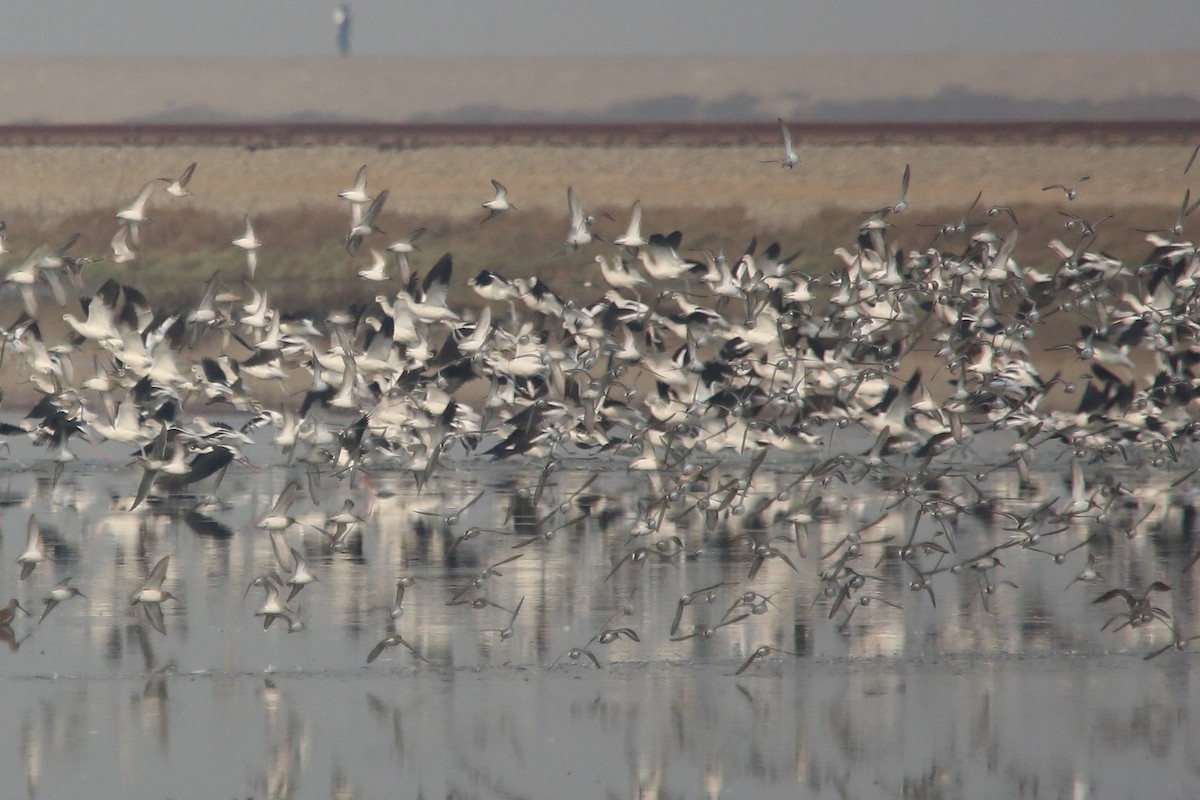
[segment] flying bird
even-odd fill
[[[163,177],[156,180],[167,183],[165,191],[174,197],[180,198],[190,196],[192,193],[187,188],[198,162],[192,162],[178,178],[173,178]]]
[[[800,163],[800,158],[794,149],[792,136],[787,124],[779,117],[778,122],[782,135],[784,151],[784,155],[782,159],[772,159],[764,160],[763,163],[780,163],[781,167],[794,168],[796,164]]]
[[[488,215],[479,222],[481,224],[485,223],[502,213],[508,210],[515,210],[516,206],[509,201],[508,196],[508,192],[505,186],[492,178],[491,183],[495,191],[494,197],[490,200],[482,204],[482,207],[488,209]]]

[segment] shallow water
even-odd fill
[[[869,476],[849,463],[825,479],[796,483],[826,452],[771,458],[753,473],[743,496],[707,522],[695,508],[704,487],[683,486],[655,532],[633,537],[664,477],[629,471],[624,460],[567,461],[542,481],[541,461],[488,463],[454,454],[421,494],[408,471],[322,477],[315,503],[304,472],[264,446],[247,449],[252,465],[230,469],[213,504],[201,494],[159,498],[129,513],[139,473],[115,445],[83,449],[54,484],[51,468],[18,451],[0,483],[0,587],[35,615],[15,619],[8,648],[0,648],[0,698],[10,723],[0,728],[0,765],[14,796],[233,797],[545,797],[577,796],[882,797],[1185,797],[1197,783],[1191,657],[1174,649],[1144,660],[1191,630],[1197,604],[1190,572],[1195,479],[1184,468],[1114,472],[1088,464],[1088,490],[1114,499],[1020,546],[993,549],[1014,537],[1015,520],[967,503],[973,485],[1011,510],[1064,505],[1066,462],[1045,457],[1030,487],[981,459],[930,485],[895,483],[920,467],[903,459]],[[287,537],[319,578],[290,603],[304,629],[290,634],[282,621],[264,630],[255,578],[277,567],[268,536],[253,527],[290,479],[301,483]],[[128,600],[157,561],[170,554],[163,635]],[[1163,616],[1131,626],[1121,598],[1094,603],[1109,587],[1142,590],[1157,579],[1172,587],[1152,597]],[[366,519],[346,552],[332,552],[318,528],[349,497]],[[51,557],[21,582],[17,565],[31,514],[41,523]],[[911,558],[930,574],[924,591],[896,553],[909,538],[946,549]],[[66,577],[88,596],[60,603],[39,626],[44,592]],[[954,499],[964,510],[939,519],[915,510],[928,493]],[[716,486],[749,472],[751,463],[727,459],[713,467]],[[848,594],[827,575],[839,561],[864,577]],[[413,645],[388,648],[369,666],[367,653],[392,631]],[[681,596],[709,586],[712,594],[684,608],[675,634],[670,633]],[[390,617],[398,577],[413,577],[398,618]],[[821,496],[813,522],[793,525],[796,508]],[[779,553],[756,566],[751,542],[767,542]],[[450,524],[434,514],[449,515],[483,490],[483,497]],[[469,588],[482,569],[516,555],[478,586]],[[758,593],[756,614],[735,603],[747,589]],[[613,643],[596,640],[604,629],[629,629]],[[1091,553],[1099,578],[1078,581]],[[452,544],[471,527],[495,530]],[[491,604],[448,604],[457,596]],[[746,665],[762,645],[773,652]]]

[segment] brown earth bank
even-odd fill
[[[365,146],[381,151],[454,146],[673,146],[704,147],[772,145],[780,139],[778,122],[692,122],[688,121],[576,123],[560,122],[453,123],[356,123],[267,121],[234,123],[23,124],[0,124],[0,146],[236,146],[252,150],[283,147]],[[981,123],[960,121],[828,122],[786,121],[795,140],[810,145],[892,145],[943,144],[968,145],[1090,144],[1107,146],[1186,143],[1200,138],[1200,119],[1158,119],[1142,120],[1100,119],[1092,120],[1011,120]]]

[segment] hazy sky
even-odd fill
[[[404,3],[397,0],[353,0],[352,52],[371,55],[620,54],[781,54],[818,51],[899,52],[970,50],[1002,51],[1119,49],[1152,51],[1195,49],[1200,28],[1200,0],[820,0],[808,4],[792,0],[591,0],[587,3],[558,0],[443,0]],[[317,0],[40,0],[36,2],[5,2],[0,13],[0,54],[232,54],[241,55],[320,54],[336,52],[331,1]]]

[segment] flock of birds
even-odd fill
[[[1117,480],[1090,483],[1085,473],[1098,463],[1181,471],[1172,491],[1195,484],[1196,401],[1200,380],[1197,249],[1183,235],[1195,208],[1188,190],[1172,227],[1149,233],[1145,263],[1125,264],[1094,248],[1098,225],[1064,211],[1066,240],[1051,241],[1044,265],[1018,264],[1013,255],[1021,225],[1010,206],[980,207],[981,192],[959,218],[938,226],[928,248],[905,252],[892,243],[909,210],[907,165],[894,203],[865,215],[854,247],[839,250],[827,276],[801,273],[778,245],[745,247],[736,255],[685,250],[681,233],[644,233],[641,201],[632,203],[629,224],[611,239],[568,186],[563,260],[594,257],[609,288],[599,301],[583,303],[562,277],[506,278],[501,268],[471,271],[477,306],[452,308],[447,293],[458,276],[449,252],[419,273],[421,228],[389,243],[375,225],[389,191],[370,192],[366,165],[338,197],[350,213],[344,245],[352,257],[371,257],[358,276],[377,296],[319,319],[287,314],[254,281],[260,242],[249,216],[234,246],[246,254],[243,279],[214,274],[188,309],[154,308],[133,283],[111,279],[88,292],[84,268],[95,260],[41,244],[3,278],[20,296],[24,310],[4,331],[0,361],[8,385],[28,380],[40,397],[23,419],[0,430],[45,448],[58,478],[78,441],[111,441],[131,450],[141,476],[129,510],[184,496],[206,513],[220,513],[219,480],[251,442],[272,444],[287,465],[301,467],[315,508],[330,491],[385,470],[411,473],[418,492],[434,493],[446,458],[519,459],[540,466],[538,485],[519,490],[496,528],[462,527],[466,510],[498,499],[481,490],[462,505],[434,513],[454,555],[476,564],[448,603],[503,611],[502,641],[520,631],[528,603],[495,603],[486,592],[507,567],[589,520],[597,507],[589,478],[571,492],[559,491],[559,476],[594,457],[644,475],[646,488],[603,582],[645,565],[703,558],[700,538],[720,535],[747,570],[743,583],[700,586],[680,596],[666,639],[709,639],[755,615],[784,613],[757,582],[766,567],[795,571],[815,560],[822,607],[843,625],[871,604],[899,605],[882,591],[881,563],[919,600],[936,605],[939,585],[969,575],[984,602],[1005,584],[1003,560],[1018,552],[1055,561],[1088,557],[1069,588],[1093,587],[1095,604],[1122,603],[1106,627],[1162,631],[1148,658],[1186,646],[1194,637],[1161,604],[1172,576],[1143,585],[1112,585],[1090,551],[1101,538],[1136,536],[1153,503]],[[273,559],[247,589],[263,593],[255,617],[298,633],[305,624],[291,603],[319,577],[300,541],[316,527],[330,555],[371,534],[372,509],[359,513],[349,498],[318,527],[298,522],[291,509],[306,489],[294,480],[248,535],[269,537]],[[116,216],[109,260],[135,262],[151,202],[186,202],[198,167],[191,163],[178,178],[151,179]],[[128,597],[155,630],[166,633],[162,605],[171,601],[169,554]],[[614,616],[561,657],[601,665],[595,646],[646,637],[620,620],[624,600],[614,600]],[[852,520],[826,499],[831,487],[868,484],[884,489],[878,518]],[[413,577],[399,577],[385,633],[366,661],[400,645],[422,662],[426,656],[399,629]],[[1033,464],[1066,454],[1071,472],[1063,492],[1037,493],[1029,477]],[[1007,526],[1002,542],[973,550],[955,532],[967,516]],[[18,573],[26,581],[48,557],[37,520],[31,516]],[[65,335],[46,338],[45,293],[63,304],[72,285],[84,315],[61,314]],[[498,225],[517,209],[506,186],[495,179],[480,222]],[[1083,374],[1042,374],[1041,351],[1070,350]],[[41,621],[59,604],[85,595],[67,578],[45,593]],[[1022,490],[1009,497],[987,492],[989,475],[1016,472]],[[844,530],[837,543],[812,553],[812,530],[833,520]],[[750,651],[737,673],[797,644],[773,642]],[[906,515],[906,536],[871,536],[887,516]],[[764,468],[787,473],[783,488],[764,495],[756,479]],[[1084,178],[1047,187],[1071,203],[1086,187]],[[15,598],[0,613],[0,633],[10,639],[20,604]],[[783,169],[802,164],[783,120]],[[1045,342],[1064,329],[1079,331],[1071,343]],[[222,422],[188,413],[216,407]]]

